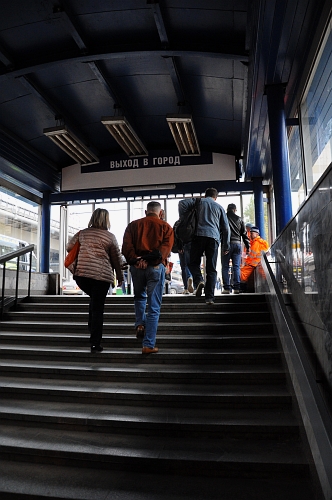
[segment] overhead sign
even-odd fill
[[[213,154],[209,152],[203,153],[199,156],[180,156],[177,151],[168,151],[164,152],[156,151],[151,151],[147,157],[128,158],[126,155],[117,155],[110,158],[102,158],[98,164],[82,166],[81,169],[82,173],[109,171],[142,168],[147,168],[166,167],[196,165],[209,164],[213,164]]]
[[[235,156],[216,153],[203,153],[199,156],[186,157],[180,156],[173,151],[167,152],[151,152],[148,157],[130,158],[123,155],[102,158],[99,164],[84,166],[77,164],[62,169],[62,191],[66,191],[124,187],[154,185],[158,184],[219,181],[228,180],[236,180]]]

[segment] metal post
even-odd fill
[[[291,192],[288,146],[285,118],[284,105],[284,84],[278,84],[274,85],[267,85],[266,90],[268,109],[271,157],[272,163],[276,213],[276,223],[277,235],[280,233],[292,217]]]
[[[263,197],[262,178],[253,178],[254,199],[255,215],[255,222],[257,227],[259,228],[261,237],[265,240],[264,212]]]
[[[51,213],[51,209],[49,199],[49,192],[44,192],[43,195],[42,205],[41,224],[41,258],[40,269],[42,273],[49,273],[50,253],[50,233]]]
[[[131,277],[130,266],[128,266],[127,281],[127,295],[131,295]],[[129,201],[127,201],[127,224],[128,226],[131,220],[131,202]]]

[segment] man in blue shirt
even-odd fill
[[[207,304],[214,304],[214,293],[217,277],[217,266],[218,248],[221,241],[222,243],[222,255],[226,254],[229,250],[230,246],[230,231],[227,217],[223,208],[216,202],[218,195],[218,191],[214,188],[208,188],[205,193],[205,197],[202,198],[198,209],[198,220],[196,234],[192,241],[191,247],[189,268],[192,274],[197,297],[201,297],[203,289],[205,289],[205,300]],[[194,207],[195,203],[195,198],[181,200],[179,203],[179,214],[181,218],[184,213]],[[204,254],[206,258],[206,284],[203,280],[200,267],[201,259]]]

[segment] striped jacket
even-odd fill
[[[76,276],[86,277],[115,284],[114,269],[118,281],[123,281],[123,272],[121,268],[123,261],[117,240],[113,234],[106,230],[94,228],[90,227],[82,230],[75,234],[67,245],[67,251],[70,251],[78,238],[80,243],[80,248],[75,273]]]

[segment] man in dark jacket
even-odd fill
[[[222,276],[224,291],[221,293],[228,294],[232,293],[232,287],[230,283],[229,264],[231,258],[232,260],[232,265],[233,285],[234,293],[236,294],[240,293],[240,269],[242,249],[241,248],[241,237],[248,252],[250,248],[250,243],[243,220],[235,213],[237,209],[235,204],[229,204],[227,208],[227,216],[231,232],[230,243],[230,252],[222,256]]]

